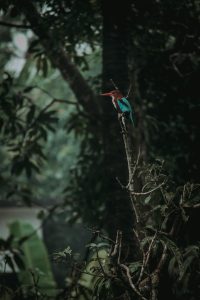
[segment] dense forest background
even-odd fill
[[[45,241],[48,246],[50,261],[53,255],[59,262],[62,275],[56,274],[58,291],[49,295],[42,293],[32,270],[30,289],[24,292],[23,279],[11,288],[4,278],[1,283],[1,295],[7,299],[42,299],[46,297],[62,299],[169,299],[198,299],[200,294],[199,277],[200,271],[199,230],[200,221],[199,184],[199,154],[200,150],[199,135],[199,82],[200,74],[199,39],[200,5],[198,0],[174,1],[170,0],[132,1],[81,0],[59,1],[51,0],[47,1],[15,0],[0,2],[0,64],[0,139],[1,143],[0,156],[0,206],[17,205],[42,208],[38,216],[46,233]],[[134,111],[135,128],[128,125],[128,136],[131,146],[133,167],[131,177],[127,167],[126,142],[115,111],[109,98],[101,97],[100,93],[114,90],[110,78],[129,99]],[[13,240],[13,235],[0,239],[1,265],[8,264],[16,274],[15,263],[20,270],[26,268],[23,259],[27,240],[32,238],[35,233]],[[66,243],[66,230],[71,239],[82,256],[73,253]],[[78,231],[76,224],[82,224]],[[53,254],[54,248],[60,251]],[[65,282],[63,276],[69,278]]]

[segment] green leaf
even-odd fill
[[[97,248],[97,244],[95,243],[90,243],[85,246],[86,247],[93,248]]]
[[[45,129],[41,126],[39,126],[39,130],[42,138],[46,141],[47,141],[47,130]]]
[[[30,178],[32,174],[32,171],[31,166],[28,160],[27,160],[25,164],[25,168],[27,177]]]
[[[29,92],[36,87],[34,86],[30,86],[26,87],[23,91],[24,93],[28,93]]]
[[[30,109],[26,117],[26,123],[29,125],[33,120],[35,113],[35,109],[36,109],[35,105],[31,105]]]
[[[37,218],[43,220],[46,216],[46,214],[44,210],[39,210],[41,211],[37,214]]]
[[[163,236],[161,240],[160,241],[162,242],[163,246],[167,245],[167,247],[174,256],[178,264],[179,272],[179,278],[182,278],[184,272],[183,257],[181,252],[177,245],[171,240],[168,238],[164,236]]]
[[[10,256],[6,254],[5,257],[5,263],[9,265],[8,266],[13,270],[11,271],[15,272],[15,268],[11,257]]]
[[[25,269],[25,265],[23,260],[20,254],[19,253],[15,253],[13,256],[13,258],[15,262],[19,269],[24,270]]]
[[[144,200],[144,203],[147,204],[149,203],[151,199],[151,195],[147,196]]]
[[[137,272],[141,267],[142,266],[141,262],[137,261],[138,262],[134,262],[129,265],[130,272],[133,273]]]
[[[47,250],[44,243],[41,238],[39,238],[33,227],[29,223],[25,223],[18,221],[9,224],[10,231],[15,237],[15,238],[19,240],[25,236],[31,237],[25,241],[21,246],[23,253],[23,259],[25,266],[25,270],[21,269],[17,274],[20,281],[24,286],[28,286],[32,285],[32,276],[30,276],[30,269],[35,273],[36,278],[38,278],[38,287],[44,291],[45,295],[52,294],[56,286],[51,269]],[[40,275],[45,274],[44,277]]]
[[[31,161],[30,163],[32,168],[39,174],[40,173],[40,169],[35,163]]]
[[[45,56],[42,60],[42,66],[43,76],[46,77],[48,72],[48,62]]]
[[[20,175],[22,172],[24,168],[24,162],[22,160],[18,160],[18,161],[14,159],[12,165],[11,170],[11,174]]]
[[[103,242],[97,244],[97,248],[101,248],[110,247],[109,243]]]

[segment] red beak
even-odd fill
[[[103,96],[112,96],[112,94],[113,93],[110,92],[101,94],[99,95]]]

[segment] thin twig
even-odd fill
[[[145,268],[148,263],[150,256],[153,245],[157,236],[157,232],[156,232],[153,237],[150,244],[149,245],[148,251],[146,253],[144,257],[142,266],[139,277],[137,283],[138,285],[141,280],[143,276]]]
[[[130,193],[130,197],[133,210],[135,214],[136,220],[136,221],[139,225],[140,221],[139,214],[138,214],[136,206],[134,202],[136,199],[135,200],[135,195],[131,195]]]
[[[138,196],[141,195],[146,195],[150,194],[161,187],[162,186],[167,182],[165,181],[164,180],[161,184],[151,190],[150,190],[146,192],[136,192],[131,190],[131,192],[130,190],[131,194]]]
[[[158,287],[160,280],[160,273],[166,261],[167,257],[167,245],[165,244],[162,255],[158,263],[157,267],[153,273],[151,275],[152,291],[151,299],[153,300],[157,300]]]
[[[129,96],[130,92],[132,88],[132,84],[130,84],[129,87],[126,97],[127,99]]]
[[[199,208],[200,207],[200,203],[198,203],[193,205],[185,204],[184,203],[183,207],[188,208]]]
[[[32,277],[34,290],[35,290],[35,299],[38,300],[39,300],[39,295],[38,286],[39,278],[37,275],[37,279],[33,271],[31,270],[30,269],[30,273]]]
[[[128,279],[130,286],[137,295],[143,300],[148,300],[147,298],[143,296],[134,284],[131,277],[130,271],[128,267],[129,266],[123,265],[125,264],[120,264],[121,268],[125,270],[126,271],[126,275]]]
[[[113,251],[110,256],[112,256],[110,257],[116,256],[118,248],[119,242],[119,230],[117,230],[117,232],[115,244]]]
[[[126,189],[127,188],[127,184],[126,186],[122,184],[119,178],[117,176],[116,179],[122,189]]]
[[[112,78],[110,80],[113,85],[117,91],[118,89],[119,91],[119,89],[115,83],[114,82]]]
[[[165,245],[163,251],[162,255],[157,268],[156,271],[158,273],[160,273],[163,266],[167,257],[167,245]]]
[[[0,21],[0,25],[3,26],[10,27],[14,27],[24,29],[31,29],[31,26],[30,25],[20,24],[12,23],[10,22]]]
[[[83,271],[83,270],[76,267],[73,268],[78,271],[82,274],[84,274],[89,275],[93,277],[104,278],[104,275],[100,275],[92,273],[85,271]]]
[[[135,164],[134,167],[131,177],[130,176],[129,181],[126,187],[128,190],[135,174],[139,161],[140,157],[140,147],[139,147],[137,159]]]
[[[120,263],[121,254],[122,242],[122,231],[119,231],[119,245],[118,249],[119,247],[118,254],[118,260],[117,261],[119,265]]]
[[[134,227],[133,230],[133,231],[135,235],[141,250],[142,250],[141,243],[138,232],[137,231]]]
[[[114,243],[116,242],[112,239],[108,237],[107,237],[101,233],[99,233],[99,237],[101,237],[101,238],[110,242]]]

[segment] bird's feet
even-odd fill
[[[128,132],[126,128],[125,119],[125,114],[123,113],[119,113],[118,116],[119,122],[120,120],[122,130],[121,133],[123,134],[127,134]]]

